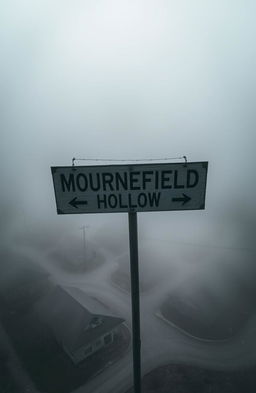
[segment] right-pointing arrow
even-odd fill
[[[182,205],[183,205],[190,201],[191,199],[190,197],[183,193],[183,195],[182,193],[183,197],[173,198],[172,199],[173,202],[183,202]]]

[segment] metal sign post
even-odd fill
[[[175,163],[156,164],[117,165],[89,166],[51,167],[57,208],[57,214],[108,213],[128,212],[129,223],[130,261],[131,281],[133,352],[134,393],[141,393],[140,312],[139,291],[138,247],[137,224],[137,212],[159,211],[196,210],[205,209],[205,197],[208,162]]]
[[[139,278],[138,255],[138,246],[137,223],[137,212],[128,212],[129,222],[129,230],[130,252],[130,261],[131,283],[131,290],[132,312],[133,352],[133,365],[134,387],[134,393],[141,393],[141,355],[140,348],[141,350],[140,329],[140,309],[139,286]]]

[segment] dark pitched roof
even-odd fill
[[[47,323],[54,332],[57,339],[62,342],[71,353],[82,346],[92,343],[103,335],[122,323],[125,319],[99,314],[94,314],[87,309],[78,301],[62,288],[58,286],[54,288],[51,292],[37,303],[37,311],[42,319]]]

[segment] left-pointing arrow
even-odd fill
[[[72,207],[78,208],[79,205],[87,205],[87,201],[81,201],[77,200],[77,197],[73,198],[69,203]]]

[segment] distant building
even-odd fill
[[[46,322],[53,332],[56,339],[73,362],[77,364],[84,360],[100,349],[109,345],[113,342],[114,334],[125,320],[121,318],[99,314],[95,314],[91,312],[79,301],[73,297],[64,289],[58,286],[40,301],[37,306],[37,310],[41,318]]]

